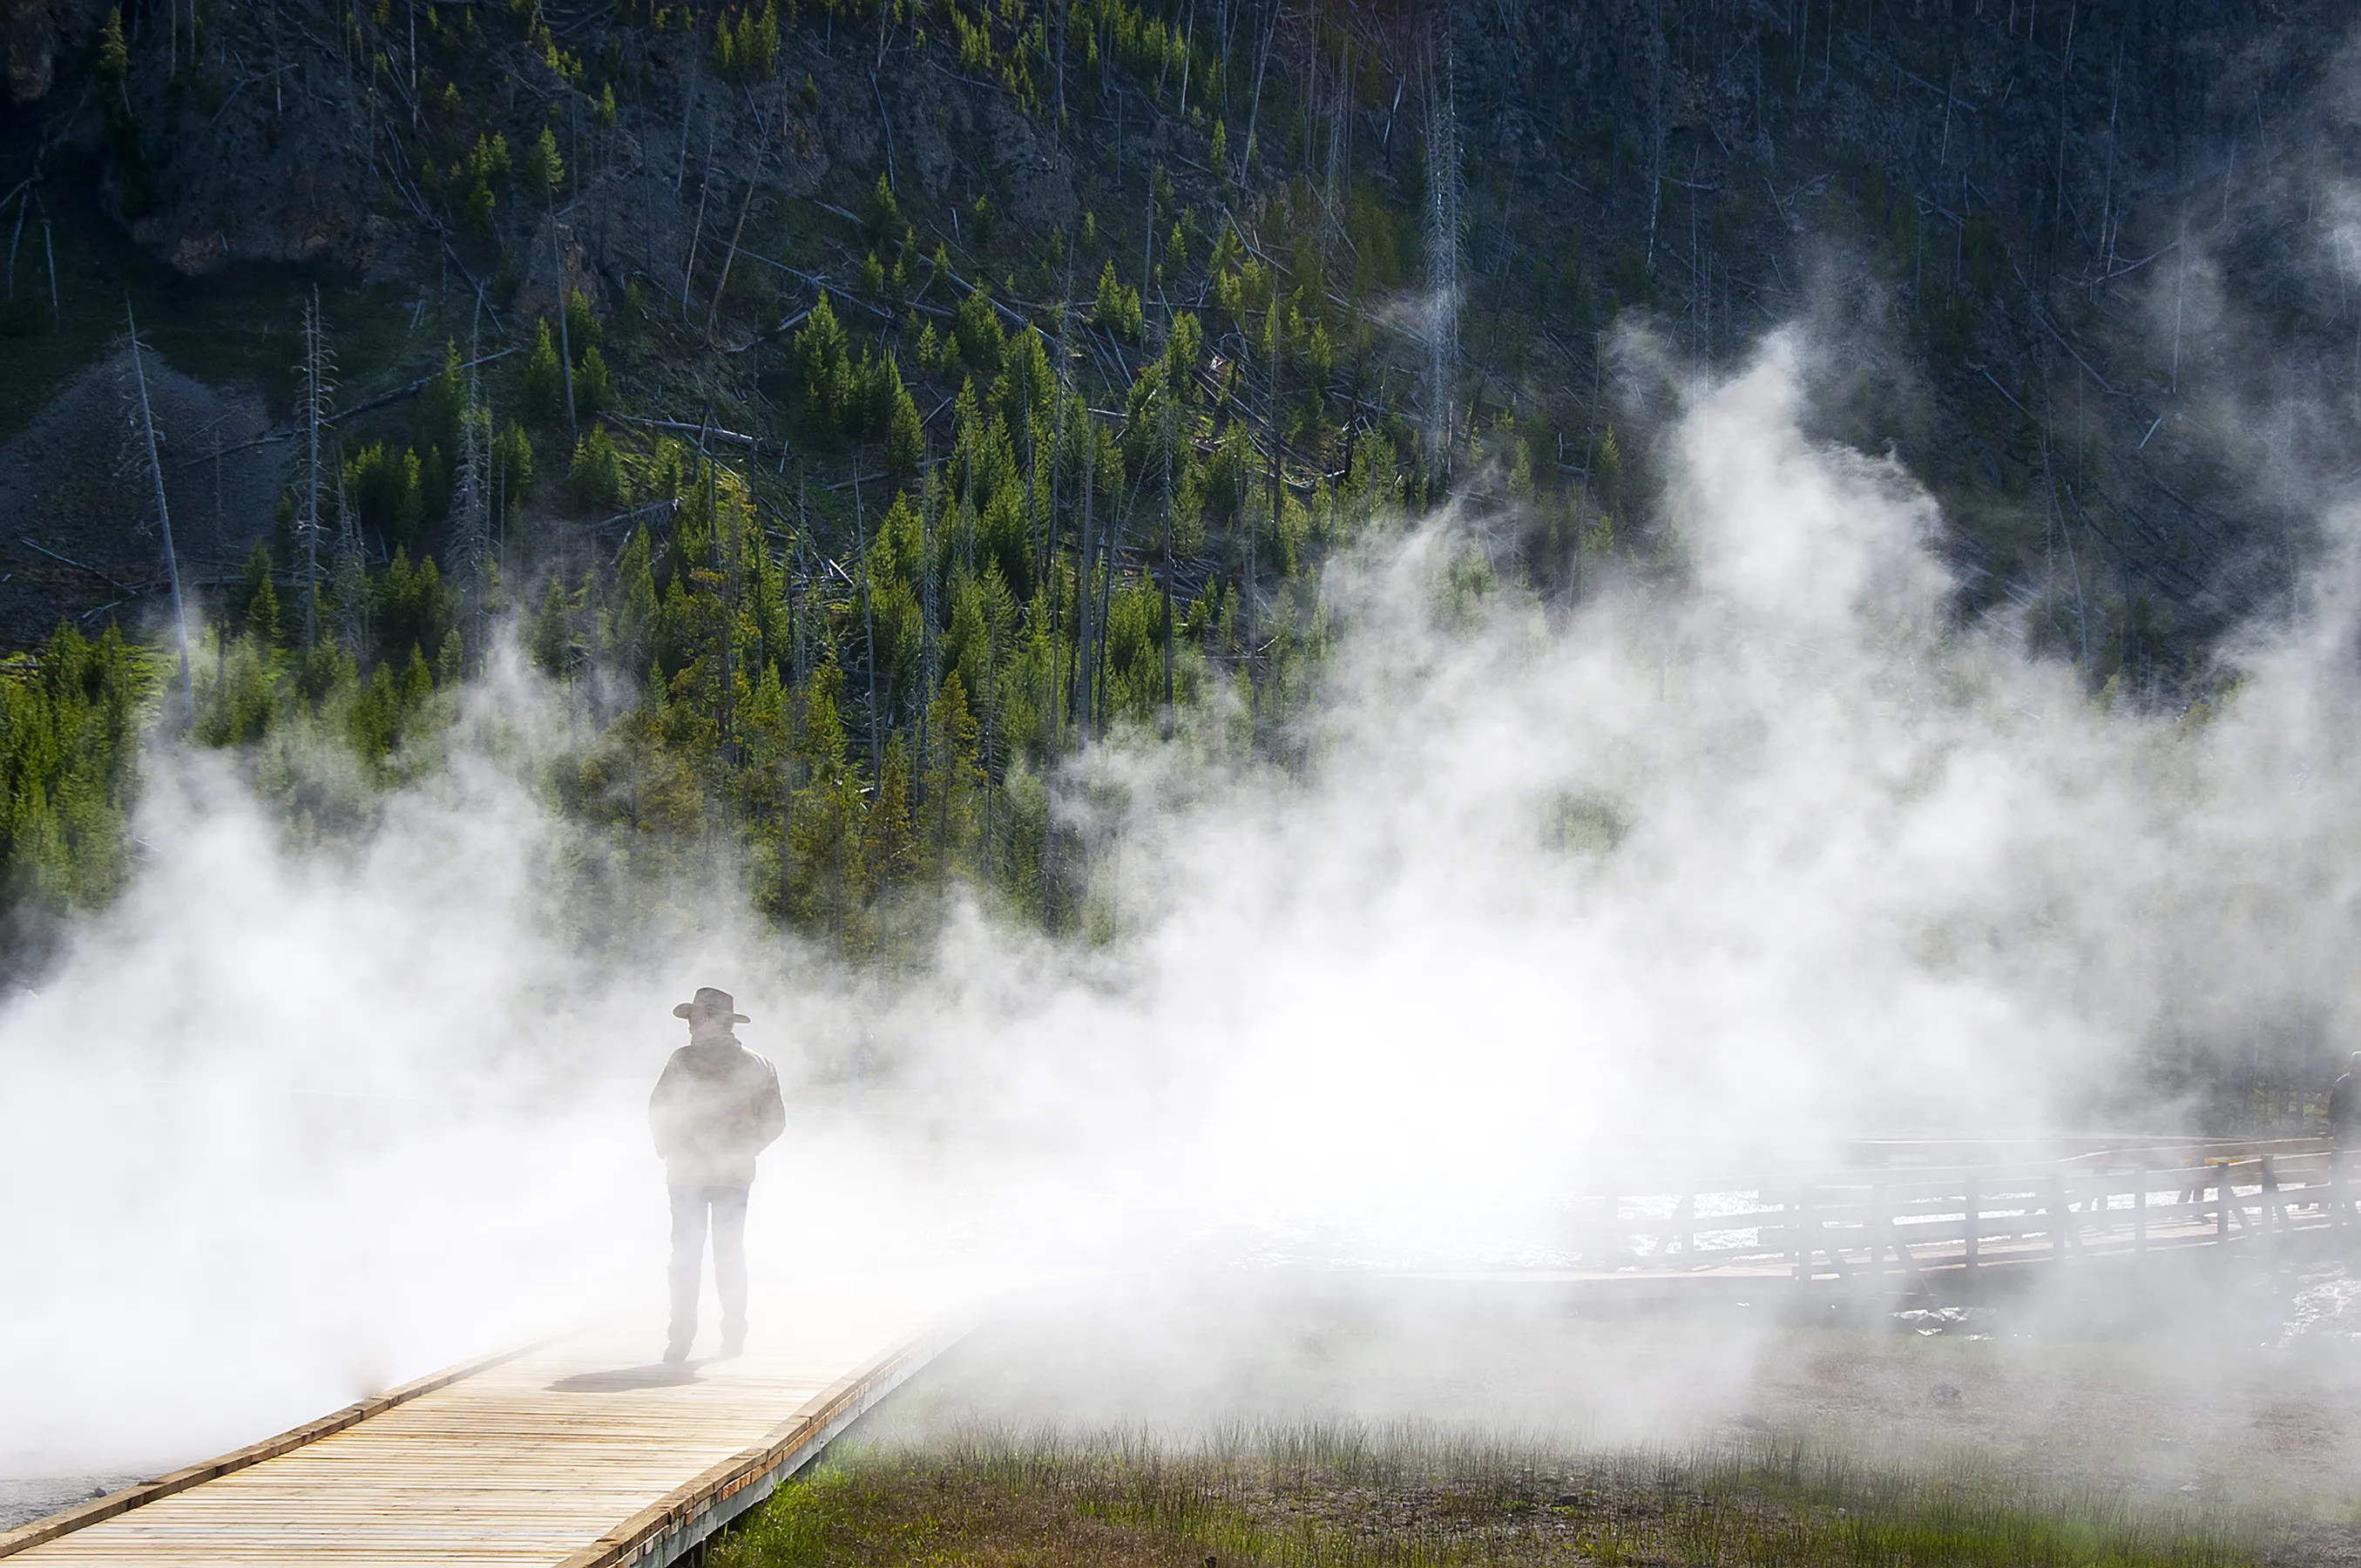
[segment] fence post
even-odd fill
[[[2065,1260],[2068,1240],[2069,1217],[2065,1179],[2062,1175],[2052,1178],[2048,1185],[2048,1202],[2053,1261],[2061,1266]]]
[[[1812,1256],[1813,1222],[1810,1190],[1806,1187],[1799,1190],[1795,1209],[1795,1278],[1799,1282],[1808,1282],[1813,1275]]]
[[[2230,1221],[2231,1188],[2230,1177],[2231,1164],[2225,1160],[2217,1160],[2214,1165],[2216,1197],[2216,1234],[2218,1242],[2227,1242]]]
[[[2136,1167],[2134,1213],[2134,1249],[2136,1255],[2145,1255],[2147,1243],[2147,1212],[2150,1175],[2147,1159],[2143,1156]]]
[[[1891,1223],[1888,1218],[1884,1186],[1873,1182],[1870,1190],[1869,1218],[1867,1226],[1867,1260],[1870,1272],[1882,1276],[1885,1267],[1884,1255],[1892,1242]]]
[[[1963,1256],[1964,1273],[1972,1278],[1978,1266],[1980,1220],[1980,1201],[1976,1177],[1971,1173],[1967,1177],[1964,1204],[1964,1246]]]

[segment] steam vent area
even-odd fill
[[[0,0],[0,1563],[417,1568],[2361,1568],[2361,7],[2279,0]]]
[[[1350,1269],[1279,1262],[1248,1270],[977,1277],[841,1266],[815,1280],[773,1275],[752,1292],[761,1332],[677,1359],[650,1355],[664,1326],[619,1317],[450,1366],[242,1448],[45,1513],[38,1487],[6,1495],[30,1520],[0,1536],[0,1552],[33,1563],[756,1561],[827,1549],[903,1562],[913,1508],[961,1555],[1038,1548],[1158,1552],[1237,1538],[1276,1556],[1296,1532],[1350,1528],[1367,1491],[1413,1539],[1551,1559],[1594,1552],[1609,1527],[1639,1551],[1707,1511],[1755,1519],[1775,1505],[1789,1538],[1832,1526],[1839,1496],[1877,1500],[1923,1468],[1929,1506],[1957,1511],[2000,1481],[1964,1461],[2111,1480],[2105,1515],[2012,1486],[1974,1501],[1991,1529],[2024,1530],[2039,1506],[2139,1546],[2138,1508],[2159,1508],[2224,1555],[2334,1548],[2334,1530],[2219,1502],[2231,1485],[2256,1486],[2275,1510],[2336,1495],[2361,1459],[2360,1379],[2336,1351],[2361,1294],[2343,1266],[2361,1221],[2323,1139],[2127,1146],[2081,1157],[1971,1166],[1916,1164],[1976,1150],[1878,1146],[1875,1166],[1751,1187],[1570,1199],[1557,1266]],[[1708,1490],[1676,1506],[1655,1493],[1671,1477]]]

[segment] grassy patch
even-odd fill
[[[2257,1562],[2278,1535],[2268,1523],[2195,1505],[2145,1505],[2119,1489],[2054,1487],[1967,1459],[1909,1472],[1875,1470],[1786,1442],[1707,1453],[1576,1457],[1512,1444],[1313,1427],[1273,1430],[1185,1453],[1124,1438],[1084,1447],[1052,1442],[980,1441],[941,1447],[856,1449],[787,1488],[717,1548],[715,1561],[730,1568],[1038,1565],[1048,1568],[1248,1563],[1268,1568],[1413,1568],[1467,1563],[1989,1565],[1993,1568],[2057,1564],[2176,1567]]]

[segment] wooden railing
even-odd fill
[[[1897,1165],[1698,1181],[1643,1181],[1568,1201],[1574,1246],[1587,1267],[1789,1274],[1798,1280],[1951,1271],[2257,1241],[2350,1226],[2361,1241],[2361,1151],[2334,1149],[2325,1138],[2252,1142],[2132,1144],[2048,1160],[1917,1167]]]

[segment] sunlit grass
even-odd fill
[[[1047,1568],[1249,1563],[1267,1568],[1428,1568],[1478,1563],[1961,1565],[1965,1568],[2040,1568],[2044,1565],[2176,1568],[2257,1562],[2283,1533],[2273,1522],[2202,1502],[2160,1502],[2101,1484],[2053,1485],[1966,1456],[1887,1469],[1789,1441],[1692,1452],[1576,1455],[1519,1442],[1341,1424],[1257,1428],[1188,1447],[1166,1446],[1135,1432],[1089,1438],[978,1434],[950,1442],[851,1449],[789,1487],[716,1548],[715,1562],[736,1568],[856,1568],[869,1564],[1040,1564]]]

